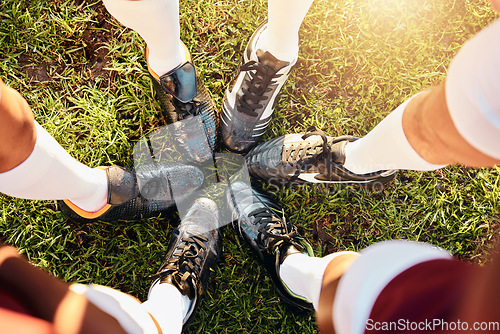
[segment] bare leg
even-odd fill
[[[0,245],[0,281],[3,287],[7,287],[11,293],[28,305],[35,316],[52,323],[58,332],[71,333],[124,333],[123,329],[116,320],[92,304],[84,297],[72,292],[67,284],[53,277],[28,263],[25,259],[20,256],[14,248]]]
[[[35,145],[36,139],[36,133],[33,114],[30,107],[17,91],[5,85],[0,78],[0,173],[8,171],[22,163],[31,153]]]

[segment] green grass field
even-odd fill
[[[462,44],[496,17],[485,0],[316,0],[302,25],[299,60],[280,97],[267,138],[305,130],[309,125],[317,125],[329,135],[364,135],[398,105],[417,92],[443,80],[449,63]],[[20,91],[32,107],[36,118],[76,159],[92,167],[111,164],[132,165],[132,148],[140,138],[164,124],[154,97],[143,56],[145,45],[140,37],[111,18],[100,2],[41,0],[0,1],[0,77],[9,85]],[[450,167],[434,172],[401,171],[397,179],[383,190],[370,192],[355,188],[295,187],[274,194],[319,256],[338,250],[359,250],[378,241],[398,238],[428,242],[444,248],[466,261],[485,263],[500,229],[500,168],[484,169]],[[2,195],[0,199],[0,240],[16,247],[35,264],[66,281],[108,285],[145,300],[150,281],[147,277],[157,269],[165,252],[169,235],[178,218],[175,212],[168,218],[79,225],[67,220],[60,212],[55,202],[17,200]],[[281,304],[266,274],[227,226],[224,233],[224,254],[187,333],[317,333],[314,315],[294,314]],[[267,2],[255,0],[184,1],[180,2],[182,38],[192,53],[199,70],[218,107],[249,37],[257,25],[267,17]]]

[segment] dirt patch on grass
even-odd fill
[[[28,78],[28,84],[33,84],[42,83],[46,82],[50,80],[52,75],[49,71],[50,64],[44,63],[39,64],[35,65],[33,60],[30,56],[26,54],[22,54],[19,59],[19,64],[23,67],[23,71],[27,74]]]
[[[296,132],[296,129],[299,129],[304,126],[304,120],[310,117],[311,113],[307,105],[306,101],[301,98],[295,98],[298,96],[302,96],[300,89],[298,89],[290,94],[296,97],[290,98],[286,106],[286,107],[280,109],[279,112],[284,114],[284,117],[288,122],[290,124],[289,129]]]
[[[326,227],[331,225],[332,218],[328,216],[315,222],[313,226],[313,233],[312,231],[313,238],[321,247],[325,249],[327,255],[328,254],[337,251],[337,243],[335,239],[327,231]]]
[[[115,73],[105,69],[111,60],[108,55],[109,51],[106,45],[111,38],[113,33],[113,27],[110,21],[111,17],[100,1],[88,7],[88,10],[92,10],[95,14],[89,21],[85,23],[80,37],[78,33],[73,37],[61,45],[68,49],[81,49],[72,53],[70,58],[62,52],[58,59],[52,62],[38,62],[33,54],[29,51],[21,55],[19,59],[19,63],[22,67],[23,72],[27,75],[29,83],[33,85],[42,84],[60,78],[59,75],[63,73],[68,67],[75,67],[75,73],[87,73],[79,77],[89,83],[93,83],[98,76],[103,76],[109,79]],[[86,63],[81,63],[79,59],[86,59]],[[54,4],[54,10],[58,10],[57,4]]]
[[[89,60],[90,74],[92,79],[101,75],[108,75],[110,71],[104,70],[109,61],[108,55],[109,51],[105,43],[111,38],[112,30],[112,26],[109,21],[111,18],[109,14],[100,2],[93,4],[93,8],[97,14],[93,21],[89,21],[82,35],[83,44],[85,44],[84,51],[86,59]]]

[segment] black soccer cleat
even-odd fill
[[[306,134],[292,134],[279,137],[260,144],[246,155],[246,162],[250,174],[267,182],[283,186],[294,184],[318,183],[355,184],[367,187],[373,187],[382,186],[395,178],[398,170],[384,170],[366,174],[357,174],[349,171],[342,165],[345,161],[345,145],[360,138],[350,136],[334,137],[326,136],[321,130],[317,130]],[[311,131],[313,127],[306,131]]]
[[[301,311],[313,311],[313,306],[307,299],[292,292],[281,279],[279,273],[280,266],[288,255],[295,253],[303,253],[314,257],[312,248],[306,240],[298,235],[296,227],[286,220],[282,209],[265,194],[252,188],[249,184],[242,182],[236,182],[229,185],[227,195],[229,204],[233,213],[233,226],[236,232],[243,241],[247,243],[252,251],[257,257],[260,263],[264,265],[272,280],[274,287],[281,299],[289,305]]]
[[[175,182],[174,187],[184,187],[186,195],[202,187],[204,176],[201,170],[194,166],[175,163],[159,164],[141,166],[135,171],[116,166],[105,167],[108,183],[108,195],[107,204],[100,210],[96,212],[89,212],[81,209],[68,200],[58,201],[61,211],[71,220],[82,223],[100,221],[132,220],[139,218],[146,218],[156,216],[167,211],[175,206],[175,201],[172,194],[172,182]]]
[[[178,227],[172,232],[167,253],[157,273],[152,275],[153,281],[152,286],[158,282],[162,284],[172,284],[184,295],[192,301],[183,321],[185,325],[195,310],[199,298],[206,290],[210,276],[210,270],[216,266],[221,253],[221,237],[219,233],[219,217],[217,205],[212,200],[205,198],[199,198],[194,203]]]
[[[256,44],[261,34],[267,27],[267,22],[263,22],[256,30],[250,39],[234,77],[224,96],[221,119],[221,131],[222,141],[227,148],[238,153],[245,153],[255,146],[265,133],[273,114],[275,101],[289,74],[296,61],[288,62],[278,60],[271,54],[256,48]]]
[[[216,113],[216,107],[209,93],[198,74],[186,46],[184,46],[187,57],[189,60],[163,75],[159,76],[148,66],[149,73],[162,108],[163,113],[168,123],[173,123],[182,120],[190,119],[198,115],[203,125],[208,144],[212,152],[215,150],[217,142],[218,119]],[[195,151],[200,149],[200,147],[191,147],[186,143],[188,151]]]

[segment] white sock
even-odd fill
[[[0,174],[0,192],[10,196],[26,199],[37,200],[55,200],[68,199],[83,210],[94,212],[102,208],[107,202],[107,176],[104,170],[91,168],[82,164],[70,156],[45,129],[35,122],[37,137],[34,149],[28,158],[18,166],[6,172]]]
[[[298,253],[289,255],[280,267],[280,276],[284,283],[295,293],[308,299],[313,305],[316,311],[318,307],[324,273],[326,268],[332,259],[342,254],[355,252],[336,252],[328,255],[322,258],[316,257],[311,257],[305,254]]]
[[[189,308],[191,301],[187,296],[182,295],[180,291],[173,285],[166,283],[161,283],[157,282],[152,288],[147,299],[143,304],[146,309],[156,320],[165,334],[178,334],[182,332],[183,320]]]
[[[180,39],[179,4],[177,0],[102,0],[109,13],[121,23],[137,32],[145,41],[149,50],[149,66],[157,75],[161,76],[186,61],[186,54]]]
[[[268,51],[276,57],[281,60],[290,62],[298,58],[299,46],[299,29],[310,7],[314,0],[268,0],[268,24],[266,29],[262,34],[257,42],[257,48],[264,51]]]
[[[398,169],[428,171],[439,169],[445,166],[432,164],[423,159],[413,148],[408,141],[403,130],[402,119],[405,107],[412,98],[410,98],[385,118],[372,130],[365,136],[357,141],[348,143],[345,147],[346,160],[343,166],[352,172],[360,174],[364,174],[381,170]]]

